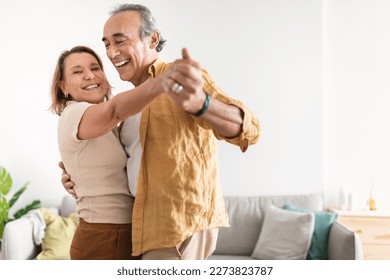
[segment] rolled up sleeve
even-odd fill
[[[212,98],[215,98],[222,102],[226,104],[235,106],[241,109],[243,113],[243,120],[242,129],[241,133],[237,136],[232,138],[227,137],[213,130],[214,134],[218,140],[224,140],[232,144],[239,146],[242,152],[246,151],[250,145],[257,143],[261,137],[261,127],[259,122],[254,113],[244,104],[240,101],[231,98],[219,88],[211,78],[209,74],[204,70],[203,73],[204,83],[205,81],[204,87],[205,91],[210,94]],[[205,121],[195,118],[195,121],[205,129],[212,129]]]

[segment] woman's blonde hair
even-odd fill
[[[51,98],[52,102],[49,109],[54,113],[58,115],[61,115],[63,111],[66,106],[66,102],[72,100],[71,95],[65,95],[60,86],[61,82],[64,77],[65,59],[70,55],[76,53],[88,53],[95,57],[102,71],[104,71],[103,65],[101,60],[95,51],[88,47],[84,46],[76,46],[71,49],[62,52],[57,62],[52,80],[51,89]],[[108,85],[108,91],[105,96],[108,101],[111,96],[111,87],[107,81]]]

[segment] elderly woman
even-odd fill
[[[150,79],[139,87],[119,94],[111,98],[111,88],[105,75],[100,57],[90,48],[83,46],[78,46],[62,53],[58,59],[52,83],[51,94],[52,101],[51,110],[60,116],[58,126],[58,144],[61,157],[67,171],[72,174],[77,196],[77,211],[79,219],[79,224],[72,241],[70,252],[71,259],[131,259],[132,246],[131,231],[133,199],[128,188],[126,165],[127,156],[118,138],[118,124],[130,116],[138,113],[156,97],[164,91],[165,75]]]

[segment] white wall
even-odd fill
[[[374,176],[374,194],[379,207],[390,207],[390,192],[388,187],[390,183],[390,112],[389,108],[390,102],[390,32],[390,2],[386,0],[330,0],[324,1],[325,15],[325,85],[326,107],[325,114],[326,126],[326,169],[325,174],[329,205],[337,204],[338,189],[343,187],[352,192],[358,192],[361,204],[365,204],[368,197],[371,183],[371,176]]]
[[[322,1],[302,0],[244,0],[215,0],[181,1],[177,0],[155,1],[138,1],[148,6],[157,18],[163,35],[169,41],[161,56],[166,60],[175,59],[183,46],[188,47],[193,56],[210,72],[218,84],[230,95],[245,102],[259,118],[263,128],[263,139],[243,154],[235,147],[224,143],[220,144],[221,178],[225,195],[262,195],[269,194],[322,193],[324,188],[323,79],[323,6]],[[120,81],[114,69],[106,58],[101,38],[103,25],[115,1],[92,0],[82,1],[75,0],[51,1],[47,0],[0,1],[0,32],[1,36],[0,67],[1,98],[0,105],[0,161],[13,175],[16,187],[28,180],[32,181],[29,188],[20,200],[19,205],[39,197],[45,206],[58,204],[65,193],[60,183],[59,157],[56,140],[56,127],[57,117],[46,111],[50,103],[49,94],[49,85],[55,62],[60,52],[77,44],[88,44],[100,53],[106,66],[106,71],[115,92],[129,88],[129,84]]]

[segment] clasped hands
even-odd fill
[[[164,75],[165,75],[163,83],[164,91],[171,97],[178,107],[182,108],[183,110],[192,114],[196,113],[201,109],[206,98],[206,94],[203,89],[203,78],[201,68],[198,62],[195,61],[191,58],[187,49],[183,47],[182,54],[182,58],[177,60],[170,64]]]

